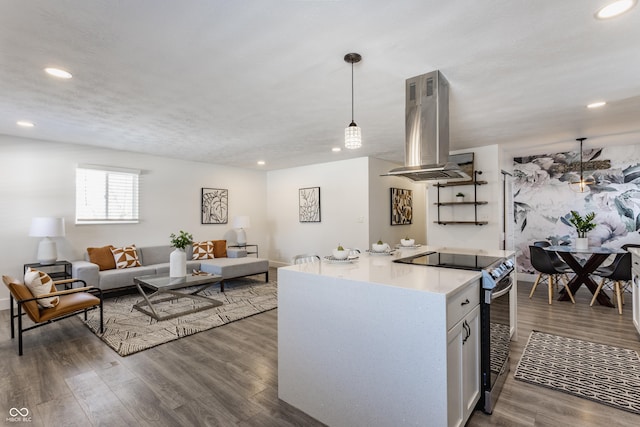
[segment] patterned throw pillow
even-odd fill
[[[192,246],[193,251],[192,260],[210,259],[214,259],[214,246],[212,241],[205,241],[201,242],[193,242]]]
[[[135,245],[131,245],[120,248],[116,248],[114,247],[110,248],[114,258],[116,269],[121,269],[141,266]]]
[[[29,268],[25,274],[24,279],[25,284],[29,289],[34,297],[38,297],[56,291],[53,281],[49,275],[41,271]],[[57,306],[60,300],[58,296],[46,298],[37,300],[38,305],[43,308],[48,308]]]

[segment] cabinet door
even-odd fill
[[[449,330],[447,336],[447,384],[448,426],[464,426],[480,397],[480,315],[480,310],[477,306]]]

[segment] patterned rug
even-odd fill
[[[199,294],[224,302],[221,306],[167,320],[157,321],[133,308],[132,305],[144,299],[138,294],[134,294],[105,299],[103,308],[104,334],[99,334],[99,313],[97,309],[90,312],[86,323],[82,315],[78,316],[89,328],[95,334],[121,356],[126,356],[187,336],[273,309],[277,307],[277,282],[266,282],[247,278],[225,281],[225,292],[221,293],[215,284]],[[188,298],[180,298],[154,305],[157,311],[162,315],[186,310],[200,306],[201,302]]]
[[[539,332],[533,330],[515,372],[515,379],[539,385],[587,399],[640,415],[640,359],[637,352],[632,350]]]

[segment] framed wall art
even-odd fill
[[[391,225],[403,225],[412,224],[412,190],[405,189],[391,188]]]
[[[202,188],[201,199],[201,224],[226,224],[228,221],[228,190],[226,189]]]
[[[312,187],[308,188],[303,188],[299,189],[299,222],[321,222],[320,197],[320,187]]]

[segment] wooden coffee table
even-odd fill
[[[132,306],[137,310],[148,315],[158,321],[170,319],[192,313],[201,311],[219,306],[223,304],[222,302],[199,294],[207,288],[222,281],[222,276],[212,274],[210,275],[188,275],[184,277],[176,278],[172,278],[166,275],[151,275],[135,277],[134,281],[140,294],[143,296],[144,300]],[[206,303],[199,307],[184,311],[163,316],[159,315],[156,310],[155,304],[175,299],[178,298],[188,298]],[[143,287],[149,288],[154,291],[149,294],[145,293]],[[184,291],[185,288],[190,288],[196,286],[195,290]],[[165,294],[171,295],[167,297],[161,297]]]

